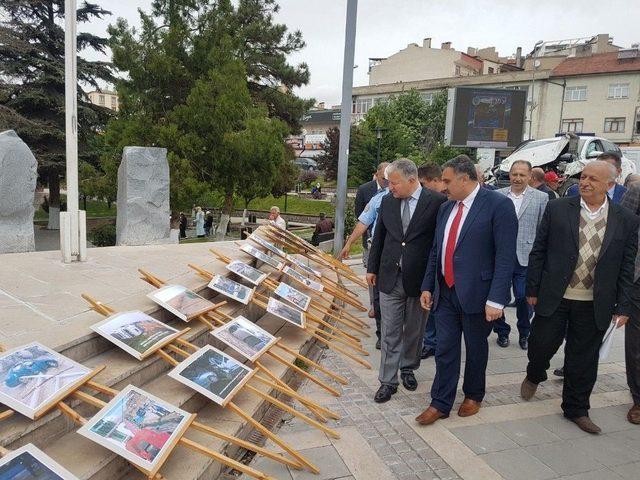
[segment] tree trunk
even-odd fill
[[[54,169],[51,169],[48,174],[49,194],[49,215],[47,229],[52,230],[59,230],[60,226],[59,220],[60,206],[60,177],[58,171]]]
[[[233,210],[233,193],[226,192],[224,203],[222,211],[219,224],[217,229],[216,236],[216,241],[223,241],[230,221],[230,217]]]

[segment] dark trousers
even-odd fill
[[[491,324],[485,320],[485,312],[470,314],[463,311],[454,288],[450,290],[443,282],[437,308],[433,313],[437,335],[437,341],[435,357],[436,373],[431,390],[432,401],[431,405],[441,412],[448,414],[454,404],[461,365],[461,337],[464,336],[466,359],[463,384],[462,388],[466,398],[481,402],[485,396],[486,370],[488,358],[488,343],[487,338],[491,331]]]
[[[635,405],[640,405],[640,309],[634,307],[630,319],[625,328],[625,358],[627,378],[628,383],[633,399]]]
[[[373,309],[374,310],[376,326],[376,336],[379,341],[381,337],[381,321],[380,298],[380,293],[376,284],[371,288]]]
[[[433,315],[428,315],[427,322],[423,338],[423,347],[428,348],[435,349],[437,343],[436,338],[436,328],[435,319]]]
[[[516,262],[512,280],[512,284],[515,298],[517,319],[517,327],[520,337],[528,337],[530,332],[530,322],[533,312],[531,306],[527,303],[525,294],[527,267],[523,266]],[[509,336],[511,329],[504,316],[501,319],[493,323],[493,331],[500,336]]]
[[[559,307],[551,316],[545,317],[536,315],[533,320],[529,340],[527,376],[530,381],[537,384],[547,379],[546,371],[550,365],[550,361],[561,345],[566,335],[563,395],[562,408],[566,417],[573,418],[587,415],[590,407],[589,398],[597,378],[599,351],[605,331],[598,329],[594,317],[593,302],[569,300],[563,299]]]

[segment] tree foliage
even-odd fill
[[[326,131],[327,140],[322,145],[323,153],[316,158],[319,169],[324,172],[325,180],[332,181],[337,179],[338,162],[339,152],[339,143],[340,131],[338,127],[332,127]]]

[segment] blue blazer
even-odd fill
[[[518,221],[513,203],[509,198],[497,192],[480,188],[458,236],[454,258],[454,268],[456,280],[455,289],[463,311],[468,314],[484,313],[487,300],[506,306],[510,300],[510,291],[514,268],[517,260],[516,252]],[[440,287],[445,283],[441,266],[443,253],[442,248],[446,223],[456,202],[448,201],[441,206],[439,210],[434,242],[422,285],[421,290],[432,292],[433,304],[433,311],[437,310]]]
[[[627,190],[627,188],[617,183],[615,185],[613,197],[611,200],[613,204],[620,204],[621,201],[624,194]],[[569,197],[578,196],[579,194],[579,188],[578,184],[574,184],[567,189],[565,196]]]

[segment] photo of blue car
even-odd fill
[[[54,359],[41,359],[43,360],[30,361],[26,361],[18,364],[11,368],[7,376],[4,380],[5,385],[10,388],[15,387],[25,382],[24,377],[30,377],[47,372],[51,368],[58,368],[58,362]]]

